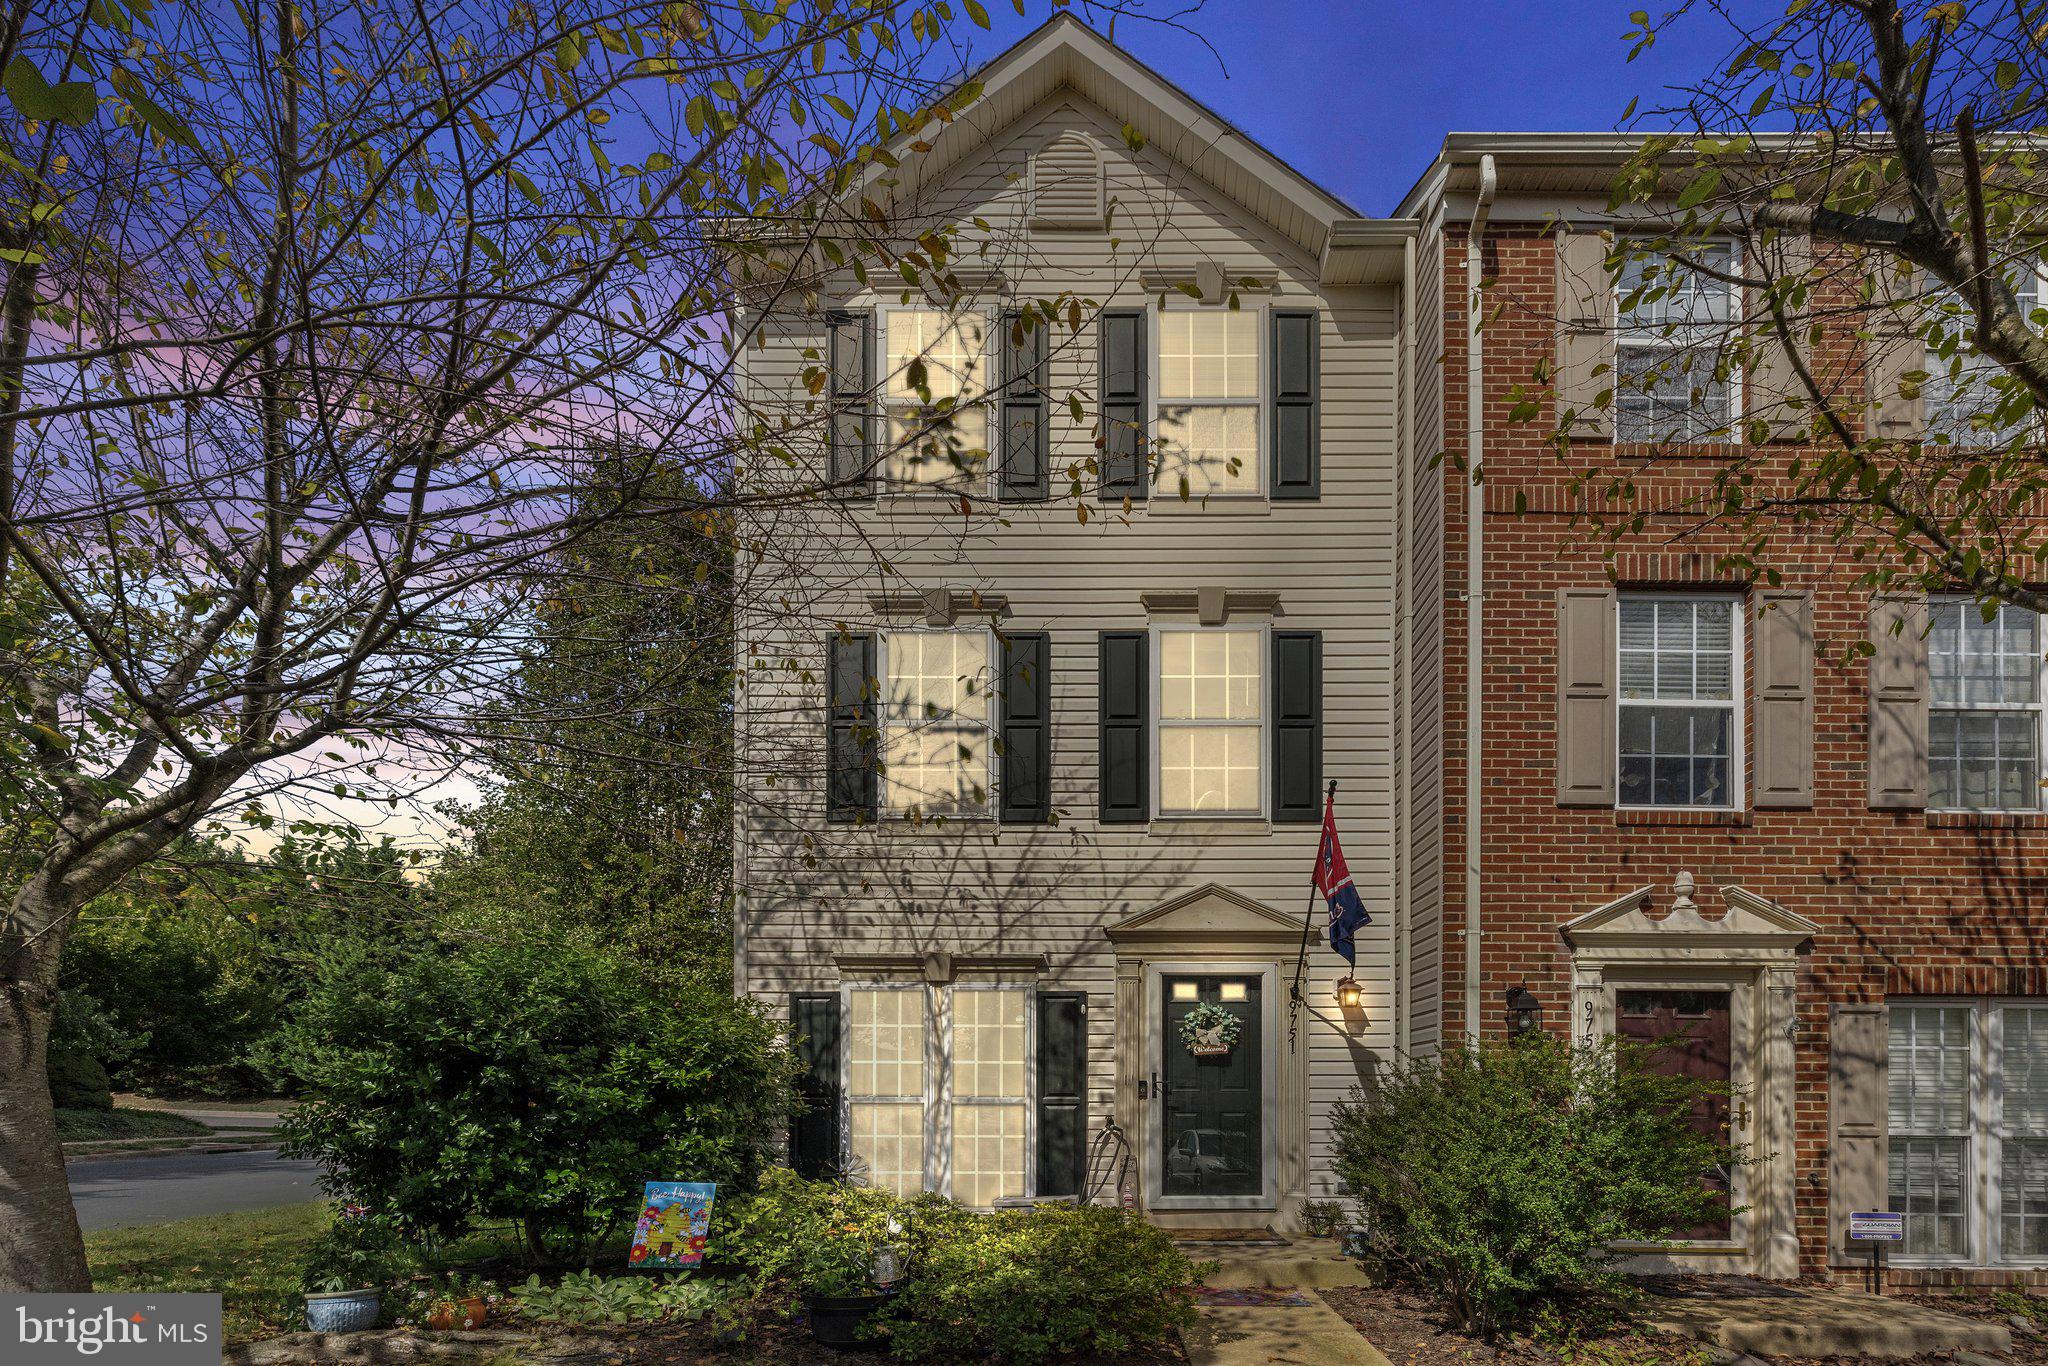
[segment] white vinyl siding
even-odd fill
[[[2041,805],[2042,696],[2042,648],[2038,616],[2023,608],[2001,603],[1988,622],[1975,600],[1950,597],[1931,601],[1928,645],[1930,692],[1929,731],[1929,805],[1937,809],[2034,810]]]
[[[936,309],[888,308],[882,311],[887,371],[884,392],[887,426],[886,480],[896,488],[939,488],[977,491],[986,486],[989,464],[987,411],[981,400],[988,387],[987,328],[982,314],[969,310],[952,315]],[[928,401],[915,382],[920,364]]]
[[[1956,296],[1945,293],[1932,305],[1936,320],[1929,331],[1925,368],[1928,376],[1921,388],[1927,440],[1962,446],[1999,445],[2035,428],[2032,419],[1999,420],[1998,411],[2016,380],[1998,386],[1992,382],[2007,373],[1999,362],[1979,354],[1974,348],[1975,312]],[[2040,301],[2040,272],[2038,266],[2011,272],[2008,278],[2024,318],[2030,320]]]
[[[1889,1208],[1906,1216],[1906,1242],[1900,1250],[1901,1260],[1979,1265],[2038,1264],[2048,1260],[2048,1002],[1892,1002],[1889,1014]]]
[[[1639,442],[1728,439],[1737,411],[1736,378],[1717,373],[1729,327],[1735,316],[1735,288],[1724,280],[1639,252],[1625,262],[1617,279],[1616,440]],[[1734,272],[1734,245],[1709,241],[1690,248],[1684,257],[1726,277]]]
[[[1199,499],[1217,495],[1257,494],[1263,487],[1262,434],[1264,430],[1264,311],[1254,307],[1171,307],[1153,314],[1158,331],[1156,392],[1158,417],[1154,433],[1160,470],[1158,494],[1172,498]]]
[[[1163,816],[1259,815],[1263,810],[1265,755],[1265,635],[1262,630],[1231,628],[1165,628],[1158,631],[1158,813]]]
[[[1620,806],[1732,808],[1740,804],[1740,616],[1737,599],[1727,596],[1683,596],[1672,594],[1626,594],[1618,600],[1617,802]]]
[[[954,631],[891,631],[882,636],[883,705],[881,711],[884,809],[893,814],[948,815],[979,814],[988,808],[991,763],[991,712],[992,638],[985,629]]]

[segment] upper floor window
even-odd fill
[[[894,814],[978,814],[987,810],[990,780],[992,643],[989,631],[979,629],[890,631],[882,637],[881,749],[884,808]]]
[[[2038,616],[2023,608],[2001,603],[1988,621],[1978,603],[1966,598],[1936,598],[1929,603],[1929,747],[1928,800],[1936,808],[1991,810],[2032,810],[2041,804],[2042,650]]]
[[[1927,438],[1957,445],[1996,445],[2011,438],[2031,417],[2030,407],[2025,418],[2016,410],[2008,417],[1999,410],[2009,397],[2019,402],[2019,387],[1992,383],[2006,372],[1998,362],[1978,353],[1974,347],[1975,313],[1953,294],[1943,293],[1932,305],[1936,320],[1928,332],[1927,379],[1922,387]],[[2030,319],[2040,301],[2040,268],[2036,265],[2007,274],[2023,317]]]
[[[1735,380],[1725,361],[1724,344],[1735,315],[1735,287],[1726,281],[1735,268],[1733,243],[1707,242],[1690,246],[1679,259],[1639,251],[1628,258],[1617,280],[1617,327],[1615,397],[1615,437],[1619,441],[1725,440],[1737,414]],[[1689,261],[1722,278],[1691,268]]]
[[[1157,315],[1160,339],[1157,376],[1158,418],[1154,435],[1162,493],[1196,499],[1217,495],[1257,494],[1262,486],[1263,311],[1212,305],[1168,308]]]
[[[1263,812],[1265,731],[1264,631],[1257,628],[1162,628],[1158,633],[1158,811],[1163,816],[1202,815],[1257,815]]]
[[[1619,598],[1618,661],[1618,800],[1621,805],[1732,808],[1738,804],[1740,614],[1734,597],[1633,594]]]
[[[887,373],[885,391],[887,454],[884,464],[885,479],[896,487],[979,486],[988,468],[988,421],[983,399],[987,388],[986,325],[980,312],[950,313],[930,308],[890,308],[883,311]]]

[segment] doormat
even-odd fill
[[[1199,1306],[1224,1307],[1300,1307],[1310,1305],[1314,1302],[1305,1294],[1294,1290],[1263,1288],[1223,1288],[1198,1286],[1193,1289],[1194,1303]]]

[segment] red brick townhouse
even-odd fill
[[[1908,1238],[1891,1258],[1895,1283],[2038,1281],[2048,1267],[2048,818],[2042,809],[2043,639],[2033,615],[2008,607],[1990,624],[1958,598],[1876,605],[1827,547],[1788,540],[1774,548],[1785,582],[1769,589],[1715,570],[1720,541],[1656,518],[1610,565],[1569,531],[1568,491],[1544,422],[1510,422],[1511,392],[1549,355],[1566,394],[1592,363],[1624,371],[1660,338],[1621,307],[1599,266],[1608,183],[1627,146],[1614,136],[1454,135],[1400,212],[1417,220],[1412,545],[1409,881],[1401,964],[1410,985],[1409,1048],[1529,1026],[1577,1035],[1688,1032],[1688,1065],[1734,1086],[1727,1122],[1758,1160],[1729,1174],[1737,1213],[1678,1242],[1643,1249],[1644,1264],[1789,1277],[1860,1265],[1845,1236],[1849,1211],[1904,1212]],[[1622,403],[1574,454],[1640,466],[1650,504],[1708,474],[1725,447],[1673,445],[1654,406]],[[1474,231],[1495,321],[1471,336],[1466,315]],[[1907,432],[1944,420],[1935,399],[1903,405],[1894,395],[1876,418]],[[1486,475],[1476,516],[1465,477],[1437,451],[1475,457]],[[1833,371],[1860,385],[1865,370],[1846,340]],[[1743,401],[1732,384],[1709,394],[1710,405]],[[1847,649],[1867,637],[1877,648],[1869,661]]]

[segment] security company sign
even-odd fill
[[[1889,1212],[1852,1212],[1849,1216],[1848,1239],[1853,1242],[1878,1243],[1902,1243],[1905,1237],[1904,1214]]]
[[[0,1294],[0,1360],[11,1366],[50,1366],[87,1361],[115,1366],[219,1366],[221,1359],[221,1295],[212,1293],[170,1293],[166,1294]]]

